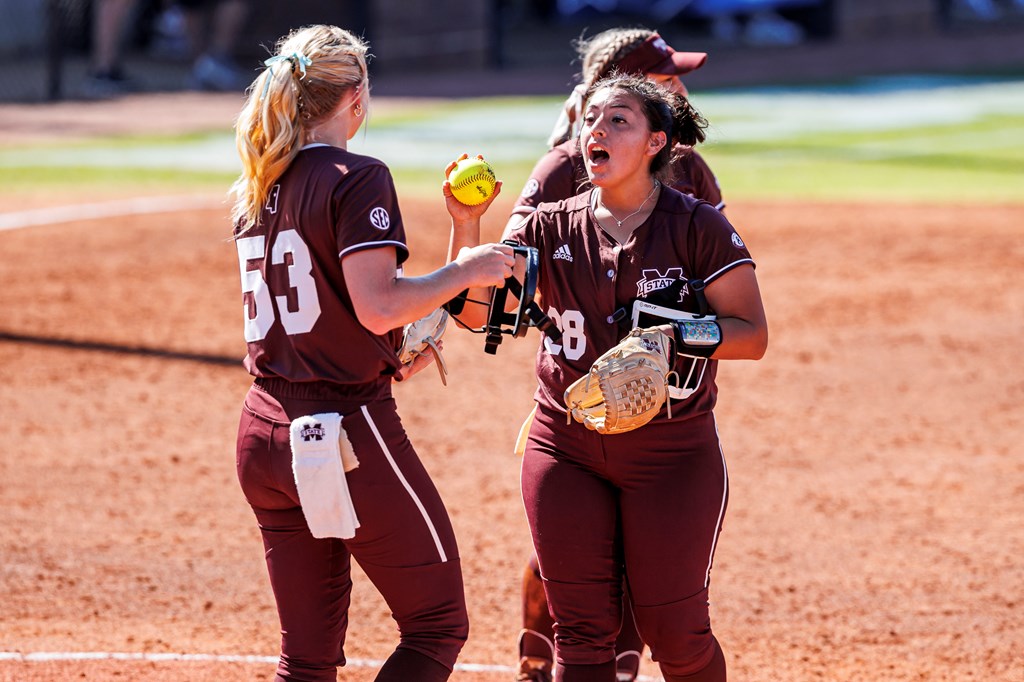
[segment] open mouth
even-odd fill
[[[598,145],[590,145],[588,148],[588,156],[592,166],[608,161],[610,157],[608,152],[602,147]]]

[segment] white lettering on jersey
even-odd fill
[[[734,246],[738,248],[744,248],[744,243],[738,234],[734,232],[731,237],[731,240]]]
[[[312,258],[308,247],[296,230],[284,230],[277,235],[271,250],[271,263],[275,265],[285,265],[288,273],[288,281],[296,299],[296,311],[289,310],[287,295],[274,296],[282,324],[287,334],[292,335],[308,333],[322,314],[313,273]],[[290,253],[291,259],[285,258]]]
[[[573,258],[567,244],[563,244],[555,251],[553,255],[553,259],[560,259],[565,260],[569,262],[573,262]]]
[[[277,317],[271,300],[276,300],[282,324],[287,334],[294,335],[309,332],[322,312],[312,272],[312,259],[307,246],[296,230],[286,230],[279,234],[271,247],[271,265],[286,265],[289,289],[294,290],[296,307],[294,311],[288,309],[288,297],[284,295],[274,296],[263,274],[258,268],[258,262],[266,257],[266,240],[263,235],[236,239],[243,297],[244,336],[247,342],[259,341],[266,337]]]
[[[655,291],[669,287],[676,281],[681,279],[685,279],[682,267],[670,267],[664,275],[656,269],[647,269],[643,270],[643,279],[638,281],[638,298],[644,298]]]
[[[370,211],[369,218],[372,225],[379,230],[384,231],[388,229],[390,225],[390,216],[386,209],[382,207],[375,207]]]
[[[552,355],[564,354],[568,360],[578,360],[586,352],[587,340],[584,330],[585,322],[582,312],[575,310],[567,310],[560,313],[553,308],[549,308],[547,312],[548,316],[562,332],[562,338],[558,344],[545,335],[543,341],[545,349]]]
[[[276,214],[278,210],[278,203],[280,191],[280,184],[274,184],[269,193],[266,207],[271,214]]]

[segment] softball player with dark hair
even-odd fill
[[[705,53],[675,51],[657,32],[642,28],[612,28],[575,44],[582,64],[581,81],[567,100],[549,140],[551,148],[536,164],[512,211],[508,226],[515,227],[542,203],[563,200],[590,188],[578,137],[582,114],[582,95],[599,80],[613,73],[639,75],[685,97],[687,90],[680,77],[701,67],[708,57]],[[533,554],[524,570],[522,580],[522,627],[518,641],[519,655],[517,681],[550,682],[553,663],[553,632],[536,558]],[[725,206],[717,180],[706,162],[692,146],[674,139],[671,186],[681,192],[706,201],[720,210]],[[627,603],[624,607],[624,619],[617,643],[618,679],[625,682],[636,679],[643,645],[634,623]]]
[[[240,262],[247,369],[256,378],[243,403],[237,442],[237,476],[262,532],[267,564],[281,622],[282,650],[275,680],[334,680],[343,664],[351,589],[350,560],[354,557],[389,604],[401,639],[375,679],[427,682],[447,680],[469,632],[458,549],[446,509],[404,431],[391,394],[391,382],[413,375],[426,361],[403,367],[395,353],[403,325],[430,313],[468,287],[496,286],[511,273],[514,260],[510,246],[479,243],[480,219],[490,202],[471,207],[458,203],[445,184],[445,201],[452,218],[452,263],[423,277],[402,277],[401,266],[408,256],[403,223],[390,172],[381,161],[347,152],[347,144],[365,120],[369,102],[365,43],[346,30],[323,25],[303,28],[285,37],[252,85],[235,129],[243,170],[235,185],[234,236]],[[322,469],[332,476],[308,476]]]
[[[688,92],[680,77],[702,67],[707,59],[707,53],[675,51],[657,32],[643,28],[612,28],[575,44],[582,66],[579,83],[567,99],[548,141],[550,149],[536,164],[513,209],[510,222],[522,219],[543,202],[565,199],[587,189],[589,185],[578,144],[583,94],[599,80],[613,74],[640,75],[686,97]],[[677,141],[674,153],[672,186],[682,192],[707,201],[721,210],[725,206],[717,180],[707,163],[696,150]]]
[[[750,253],[731,224],[714,206],[671,188],[672,139],[691,146],[702,140],[705,122],[686,100],[638,76],[618,76],[598,82],[584,97],[579,142],[591,189],[563,201],[542,204],[506,233],[512,240],[539,250],[538,302],[563,333],[559,342],[545,338],[537,354],[537,411],[528,432],[521,475],[523,497],[555,632],[556,680],[610,682],[616,679],[615,642],[622,618],[623,590],[628,590],[636,624],[667,682],[721,682],[726,679],[725,657],[709,625],[708,591],[712,561],[728,497],[728,478],[713,411],[717,398],[715,376],[719,359],[760,359],[767,346],[767,326]],[[686,314],[708,314],[707,333],[714,331],[718,343],[692,351],[680,337],[687,354],[699,353],[708,360],[704,375],[691,394],[637,430],[606,436],[566,419],[565,388],[587,373],[594,361],[623,337],[622,316],[637,300]],[[679,355],[674,368],[683,375],[692,358]]]

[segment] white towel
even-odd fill
[[[342,425],[342,416],[337,413],[322,413],[297,418],[291,422],[290,440],[293,457],[292,466],[301,505],[312,535],[317,538],[336,537],[344,539],[352,538],[360,525],[351,498],[345,473],[357,467],[358,462]]]

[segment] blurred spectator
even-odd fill
[[[194,61],[188,84],[192,89],[222,91],[243,90],[251,83],[254,74],[243,72],[235,62],[234,52],[249,12],[249,0],[177,0],[185,15],[185,24]]]
[[[189,59],[190,51],[188,33],[186,26],[185,13],[175,0],[162,0],[160,9],[153,20],[152,33],[149,48],[150,53],[154,56],[178,60]]]
[[[91,26],[91,36],[90,73],[83,85],[81,94],[90,98],[104,98],[116,96],[129,91],[131,87],[122,65],[125,30],[128,18],[132,13],[136,0],[97,0],[93,7]]]
[[[709,20],[713,37],[722,42],[735,43],[741,42],[752,45],[790,45],[802,42],[806,36],[802,26],[781,16],[778,11],[789,8],[824,5],[826,0],[658,0],[651,5],[651,14],[660,21],[667,21],[679,15]]]
[[[997,20],[1003,18],[1007,11],[1024,10],[1024,0],[940,0],[940,10],[945,20],[969,17],[989,21]]]
[[[154,22],[151,52],[158,56],[191,60],[192,68],[186,83],[187,87],[198,90],[219,91],[244,90],[256,74],[245,72],[237,66],[234,55],[239,38],[249,14],[249,0],[163,0],[163,8]]]

